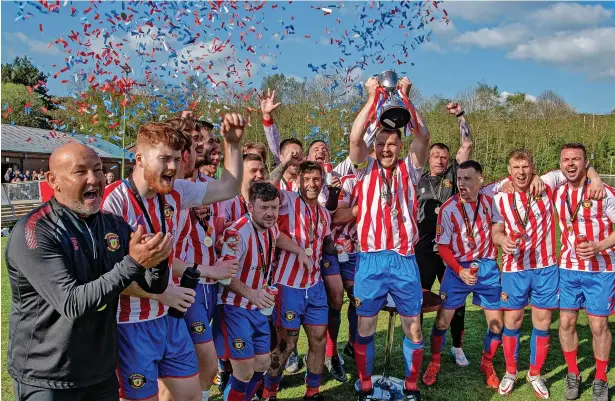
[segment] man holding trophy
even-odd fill
[[[355,120],[350,135],[350,156],[357,181],[357,232],[360,244],[354,290],[356,308],[359,318],[357,335],[354,349],[360,381],[358,400],[374,400],[374,386],[371,378],[375,354],[374,339],[379,311],[385,306],[388,294],[392,297],[400,315],[404,334],[403,351],[406,374],[404,391],[407,401],[416,401],[421,399],[417,384],[417,380],[422,360],[424,345],[420,322],[422,295],[419,272],[414,253],[414,245],[418,236],[416,217],[416,198],[415,187],[420,177],[422,167],[427,160],[430,135],[427,127],[407,98],[411,83],[404,77],[399,83],[394,72],[386,71],[377,78],[371,77],[365,85],[369,96],[368,101]],[[415,133],[407,158],[400,159],[402,144],[402,129],[406,135]],[[374,158],[369,157],[369,144],[373,143]],[[377,119],[367,126],[375,115]]]

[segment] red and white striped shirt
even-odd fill
[[[207,214],[201,223],[195,213],[190,211],[191,209],[182,210],[181,212],[185,217],[188,222],[189,230],[182,230],[179,241],[182,243],[183,253],[180,259],[190,264],[196,263],[200,265],[210,266],[214,265],[217,260],[215,246],[217,239],[216,230],[216,221],[220,213],[220,209],[224,207],[223,203],[228,201],[224,201],[204,206],[209,209],[207,218]],[[212,284],[217,282],[216,280],[202,276],[199,283],[206,284]],[[199,175],[198,182],[208,182],[215,181],[214,178],[203,175]]]
[[[242,195],[238,195],[238,196],[226,201],[224,206],[225,220],[226,223],[238,221],[242,217],[248,212],[247,207],[247,202]]]
[[[284,180],[286,179],[282,178],[276,187],[280,190],[292,191],[297,192],[298,188],[295,182],[297,181],[293,180],[291,181],[286,181]]]
[[[282,191],[282,190],[294,192],[300,193],[300,189],[296,179],[292,181],[287,182],[282,179],[278,185],[277,188]],[[319,194],[318,201],[321,205],[325,205],[328,198],[328,189],[324,184]]]
[[[184,225],[179,223],[180,210],[201,205],[207,190],[207,183],[195,183],[185,180],[175,180],[173,189],[170,193],[163,196],[165,204],[164,208],[166,230],[174,235],[174,249],[176,249],[180,228]],[[130,225],[133,230],[137,229],[138,225],[142,225],[147,232],[152,232],[136,199],[133,194],[127,181],[121,180],[107,186],[104,193],[102,209],[122,217]],[[118,323],[131,323],[155,319],[165,315],[168,307],[152,299],[129,296],[120,293],[118,312]],[[148,199],[142,198],[148,214],[154,227],[154,232],[162,232],[158,195]],[[169,268],[172,268],[173,254],[169,260]],[[172,274],[169,281],[172,282]]]
[[[494,204],[493,198],[487,194],[481,193],[479,206],[477,209],[477,202],[466,203],[461,201],[460,195],[456,195],[449,199],[441,206],[437,221],[436,234],[436,243],[444,245],[451,245],[454,258],[460,262],[469,262],[482,259],[497,259],[497,249],[493,243],[491,232],[492,225],[504,221]],[[471,248],[471,239],[473,239],[475,246]],[[467,222],[462,209],[465,208]],[[478,208],[478,213],[475,219],[475,212]]]
[[[281,231],[286,234],[303,249],[311,249],[312,256],[308,256],[312,263],[310,268],[306,270],[304,266],[299,265],[296,254],[283,250],[280,253],[274,278],[274,283],[296,288],[308,288],[321,281],[320,262],[324,238],[331,233],[330,228],[331,218],[329,213],[322,205],[308,206],[296,192],[282,191],[282,200],[279,211],[278,224]],[[310,243],[309,232],[311,226],[313,231],[313,240]]]
[[[353,251],[349,253],[355,253],[358,251],[357,240],[358,242],[357,233],[357,228],[356,219],[345,224],[339,225],[333,224],[332,233],[332,239],[335,241],[343,239],[351,241],[355,245]],[[343,202],[353,208],[357,203],[357,193],[356,178],[354,174],[341,177],[342,185],[342,190],[339,195],[339,202]]]
[[[381,167],[377,160],[369,157],[362,168],[355,169],[358,200],[357,233],[360,244],[360,252],[375,252],[385,250],[392,250],[402,255],[406,256],[414,254],[414,245],[418,238],[416,186],[421,176],[421,169],[414,166],[410,155],[399,161],[393,171]],[[385,180],[389,181],[392,193],[390,206],[382,196],[383,188],[387,187]]]
[[[589,259],[579,259],[576,254],[575,247],[575,241],[579,235],[585,235],[588,241],[593,242],[602,241],[612,233],[615,222],[615,190],[611,187],[605,185],[606,197],[600,200],[588,200],[587,190],[582,198],[583,186],[576,189],[567,184],[558,189],[553,196],[553,201],[558,214],[561,236],[562,249],[559,264],[560,268],[579,271],[596,272],[615,272],[615,246],[601,252]],[[576,217],[572,221],[571,217],[579,206]],[[567,197],[571,206],[567,206]],[[571,226],[573,231],[568,231]]]
[[[506,233],[509,237],[513,233],[517,233],[519,237],[518,254],[502,254],[502,272],[515,272],[548,267],[556,264],[556,245],[555,220],[552,199],[553,191],[565,183],[566,179],[561,173],[557,174],[548,173],[541,177],[547,188],[539,196],[532,196],[527,193],[516,193],[510,194],[501,192],[494,195],[495,207],[504,220]],[[526,211],[530,202],[529,212],[526,218]]]
[[[227,246],[223,246],[222,256],[230,254],[237,256],[239,263],[239,267],[235,277],[252,289],[262,288],[266,284],[269,279],[273,269],[272,260],[275,254],[275,249],[276,241],[280,234],[280,231],[277,223],[266,231],[256,233],[249,217],[245,215],[232,224],[229,228],[237,231],[240,239],[237,245],[237,251],[232,250]],[[259,309],[245,297],[230,290],[228,286],[224,286],[222,291],[218,293],[218,304],[226,304],[244,308],[250,310]],[[260,241],[260,245],[263,253],[262,256],[265,260],[261,260],[261,256],[259,250],[259,246],[256,241]],[[269,268],[262,269],[263,266],[269,266]]]

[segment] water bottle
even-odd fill
[[[180,287],[193,289],[194,290],[197,286],[199,282],[200,276],[200,272],[197,268],[197,264],[192,267],[187,267],[184,272],[181,278],[180,283]],[[174,308],[169,308],[168,315],[175,318],[183,318],[185,313],[178,310]]]

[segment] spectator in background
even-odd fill
[[[107,172],[105,176],[106,180],[106,185],[109,185],[116,181],[115,178],[114,173],[112,172]]]
[[[37,178],[40,181],[44,181],[45,179],[44,171],[41,168],[38,173]]]
[[[12,182],[14,177],[15,177],[15,174],[12,168],[10,166],[5,173],[4,176],[5,183],[6,182]]]
[[[32,179],[32,172],[31,174],[30,170],[26,170],[24,176],[24,181],[31,181]]]

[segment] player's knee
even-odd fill
[[[596,335],[600,335],[604,334],[609,331],[606,317],[600,317],[590,316],[589,321],[590,328],[593,334]]]
[[[569,313],[560,313],[560,331],[567,332],[573,332],[576,328],[576,316],[572,315],[571,317]]]
[[[271,358],[270,354],[262,354],[264,355],[259,355],[255,357],[255,362],[254,371],[259,372],[263,372],[267,370],[271,364]]]
[[[358,332],[360,336],[365,337],[373,335],[375,333],[377,324],[377,317],[365,317],[359,316],[358,323]]]

